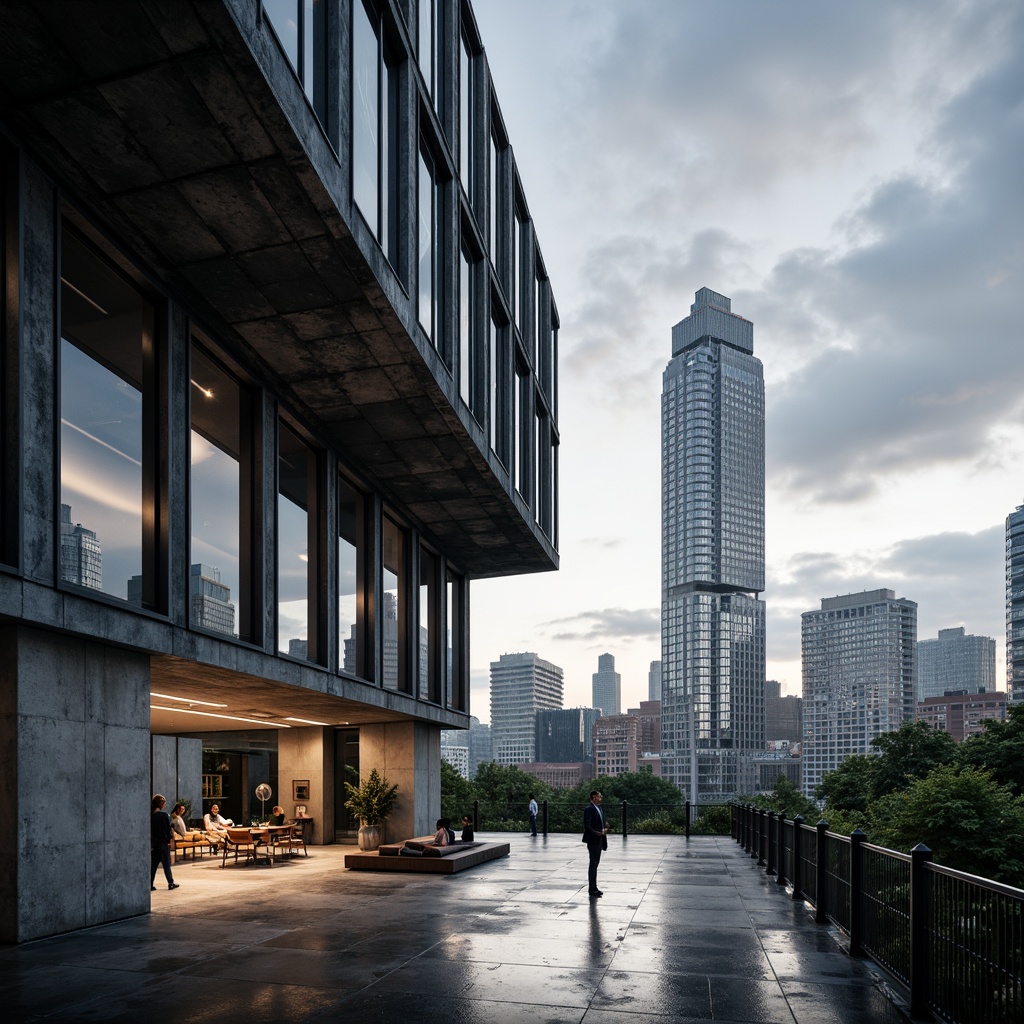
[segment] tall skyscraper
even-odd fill
[[[648,700],[662,700],[662,661],[650,661],[650,666],[648,680]]]
[[[850,754],[871,752],[871,739],[898,729],[903,721],[913,719],[915,706],[917,635],[917,603],[897,597],[892,590],[880,589],[821,600],[821,609],[802,614],[803,728],[803,789],[810,797],[826,772],[833,770]]]
[[[732,313],[730,299],[703,287],[696,294],[690,315],[672,328],[672,357],[662,377],[662,772],[694,802],[725,799],[754,789],[753,759],[764,746],[765,606],[759,595],[764,588],[764,396],[762,364],[753,354],[752,322]]]
[[[1006,537],[1006,651],[1007,699],[1012,702],[1024,700],[1024,504],[1007,516],[1005,525]]]
[[[615,671],[615,658],[610,654],[606,653],[599,656],[598,661],[598,671],[592,675],[592,706],[600,709],[604,715],[619,714],[621,702],[621,675]]]
[[[996,690],[995,639],[991,637],[966,635],[964,626],[938,630],[938,637],[919,641],[917,647],[918,667],[917,702],[931,697],[939,697],[948,692],[972,693],[991,692]]]
[[[235,606],[230,600],[231,593],[230,587],[221,582],[221,569],[200,563],[191,564],[191,589],[190,598],[192,623],[196,626],[210,629],[230,635],[235,633]]]
[[[498,661],[490,663],[490,683],[491,729],[494,760],[501,764],[514,764],[536,760],[536,711],[548,708],[561,708],[563,700],[563,669],[538,657],[535,653],[503,654]]]

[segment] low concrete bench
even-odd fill
[[[445,847],[430,847],[433,835],[408,841],[423,848],[419,855],[403,855],[398,852],[406,842],[382,845],[379,850],[345,854],[345,868],[353,870],[397,871],[450,874],[467,869],[487,861],[510,855],[510,844],[506,842],[488,842],[478,841],[470,843],[456,842]]]

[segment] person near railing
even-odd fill
[[[528,807],[531,831],[531,835],[535,837],[538,835],[537,826],[537,820],[539,809],[537,802],[533,793],[529,793],[529,803]]]

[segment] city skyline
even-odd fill
[[[628,5],[479,1],[474,6],[535,219],[543,226],[547,267],[559,283],[561,390],[560,572],[551,576],[475,581],[472,639],[473,709],[487,714],[487,664],[504,652],[533,649],[564,668],[567,704],[588,703],[593,661],[603,651],[615,655],[625,707],[645,697],[649,663],[659,657],[659,395],[666,332],[699,286],[714,287],[758,326],[758,351],[766,366],[766,589],[768,674],[789,694],[800,693],[800,614],[822,598],[882,586],[915,596],[922,637],[959,624],[997,639],[997,683],[1005,677],[1004,519],[1024,500],[1024,367],[1015,340],[1024,310],[1024,254],[1019,249],[1022,213],[1015,154],[1022,141],[1015,74],[1024,60],[1024,10],[1009,1],[930,5],[927,18],[913,5],[690,4],[638,0]],[[521,76],[523,52],[530,52],[531,75]]]

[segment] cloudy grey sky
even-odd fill
[[[883,586],[919,603],[919,637],[953,625],[996,637],[1000,660],[1005,639],[1003,521],[1024,499],[1024,7],[1015,0],[867,0],[853,4],[777,0],[473,0],[486,54],[561,314],[561,571],[556,575],[474,583],[472,653],[475,714],[488,720],[488,663],[507,651],[532,650],[566,669],[566,705],[590,704],[590,678],[603,651],[615,654],[626,705],[645,698],[648,663],[660,656],[660,392],[673,324],[688,314],[694,292],[704,285],[733,297],[733,310],[751,320],[766,379],[768,675],[800,693],[800,616],[826,596]]]

